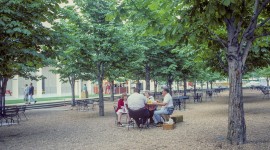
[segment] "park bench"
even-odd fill
[[[1,127],[2,125],[3,120],[5,120],[5,122],[9,125],[11,125],[15,123],[15,119],[19,125],[19,108],[16,106],[7,106],[9,107],[5,107],[4,115],[3,113],[1,116]]]

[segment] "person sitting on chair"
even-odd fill
[[[154,123],[153,117],[154,113],[155,109],[156,111],[157,106],[155,105],[149,105],[154,103],[157,101],[155,101],[153,96],[150,96],[150,91],[145,91],[145,93],[144,94],[147,99],[147,103],[148,105],[147,110],[148,108],[149,112],[150,117],[149,115],[150,123],[150,124]]]
[[[118,106],[116,110],[117,115],[118,117],[118,121],[117,125],[120,126],[122,126],[121,122],[121,118],[123,113],[126,113],[129,121],[130,121],[129,114],[128,116],[128,111],[126,107],[127,99],[127,94],[125,93],[123,93],[121,97],[118,101]]]
[[[169,92],[169,89],[165,87],[164,86],[162,93],[162,95],[164,98],[163,102],[158,102],[158,100],[155,104],[159,106],[162,106],[160,110],[156,110],[154,113],[154,120],[156,125],[161,126],[159,125],[164,123],[161,120],[161,115],[171,115],[173,112],[174,111],[173,100]]]
[[[130,118],[133,118],[135,121],[138,127],[143,127],[146,122],[147,121],[149,117],[149,112],[147,108],[146,110],[146,104],[147,102],[146,97],[141,94],[138,93],[139,90],[136,87],[132,96],[131,94],[127,100],[128,104],[128,109]]]

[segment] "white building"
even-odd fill
[[[40,70],[34,74],[38,75],[42,75],[47,78],[37,81],[33,81],[24,79],[24,78],[17,76],[16,75],[13,79],[9,79],[7,85],[7,90],[9,90],[12,92],[12,96],[8,96],[10,95],[6,94],[6,98],[9,99],[15,99],[22,98],[22,100],[24,96],[24,92],[25,84],[31,85],[29,84],[32,83],[35,89],[35,92],[34,97],[54,97],[67,96],[71,96],[71,88],[69,83],[61,83],[60,79],[58,74],[55,74],[50,71],[54,68],[50,67],[45,67],[40,69],[38,69]],[[97,90],[98,86],[97,84],[94,84],[90,81],[85,81],[77,80],[75,84],[75,95],[81,97],[81,91],[84,84],[86,84],[88,88],[88,93],[91,94],[97,94]],[[129,94],[133,93],[131,80],[130,82],[130,79],[125,86],[126,90]],[[144,91],[145,89],[145,81],[142,80],[141,82],[143,86]],[[154,84],[152,81],[150,85],[152,90],[154,89]],[[114,93],[119,94],[120,90],[118,86],[118,89],[114,91],[116,92]],[[104,86],[104,93],[106,89],[105,83]],[[105,80],[104,83],[106,82]]]

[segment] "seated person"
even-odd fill
[[[155,109],[156,111],[157,106],[155,105],[148,105],[147,108],[149,111],[149,113],[150,117],[149,115],[150,123],[154,123],[153,117],[154,113]],[[147,100],[147,104],[152,104],[156,102],[157,101],[155,101],[153,96],[150,96],[150,91],[145,91],[145,93],[144,94]]]
[[[129,121],[130,121],[129,114],[128,116],[128,111],[126,106],[127,100],[127,94],[125,93],[123,93],[121,97],[118,101],[118,106],[116,110],[116,111],[118,118],[118,122],[117,124],[118,126],[122,126],[121,122],[121,118],[123,113],[127,113],[128,117],[127,115]]]
[[[159,125],[164,123],[161,120],[161,115],[171,115],[173,112],[174,111],[173,100],[169,92],[169,89],[167,88],[163,88],[162,95],[164,98],[163,102],[158,102],[158,100],[155,104],[159,105],[157,106],[162,106],[160,110],[158,110],[154,111],[154,118],[155,124]]]
[[[147,108],[146,110],[145,104],[147,103],[146,99],[143,95],[138,93],[138,89],[135,89],[134,93],[128,97],[127,102],[128,102],[128,106],[129,116],[134,119],[138,127],[143,127],[143,126],[149,117],[149,112]]]

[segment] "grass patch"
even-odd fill
[[[71,99],[72,96],[64,96],[60,97],[53,97],[37,98],[33,98],[37,100],[37,102],[47,102],[60,100],[58,101],[66,99]],[[23,99],[9,99],[11,100],[6,100],[6,104],[14,104],[25,103]],[[89,98],[93,97],[97,97],[100,95],[96,94],[92,94],[88,96],[90,97]],[[79,96],[75,96],[75,98],[79,98]],[[103,95],[106,96],[111,96],[109,95],[105,94],[107,95]]]
[[[49,103],[49,101],[62,100],[73,97],[71,96],[65,96],[61,97],[53,97],[39,98],[34,98],[39,102],[40,101],[44,102],[48,101]],[[13,104],[24,103],[24,100],[22,99],[12,99],[10,100],[6,100],[6,104]],[[78,98],[78,96],[75,96],[75,98]]]

